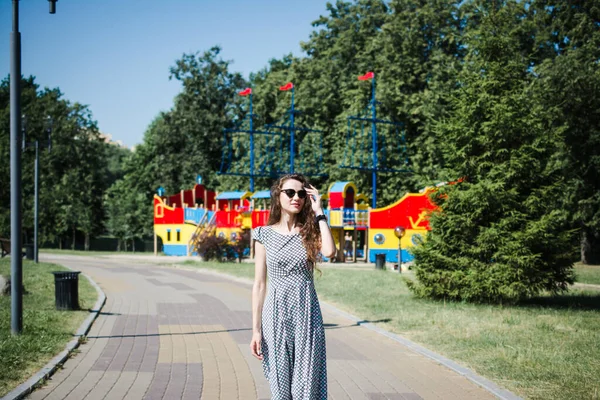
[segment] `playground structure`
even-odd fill
[[[224,129],[223,151],[220,174],[249,177],[249,191],[215,193],[204,186],[200,177],[192,190],[183,190],[178,194],[166,196],[162,187],[154,198],[154,216],[155,250],[158,236],[162,239],[164,252],[168,255],[197,255],[197,244],[209,235],[217,235],[233,242],[237,241],[242,233],[268,223],[270,195],[268,190],[255,192],[255,177],[273,177],[295,172],[310,176],[326,176],[321,170],[323,162],[322,131],[298,125],[297,117],[302,114],[295,108],[294,97],[295,87],[292,81],[278,88],[283,92],[290,92],[290,106],[282,123],[266,125],[263,130],[255,129],[251,87],[244,90],[238,95],[248,97],[248,114],[234,129]],[[358,81],[371,81],[371,101],[363,113],[349,117],[344,158],[340,167],[371,172],[372,177],[371,208],[366,195],[360,193],[353,182],[335,182],[329,186],[328,193],[322,196],[324,210],[329,222],[338,250],[334,261],[360,260],[374,262],[378,254],[384,254],[387,262],[408,262],[414,258],[407,250],[424,239],[424,234],[429,228],[426,216],[434,207],[428,196],[431,189],[405,195],[394,204],[377,209],[377,173],[410,173],[403,124],[377,118],[375,73],[369,72],[358,77]]]
[[[327,176],[321,171],[323,164],[323,155],[322,131],[305,127],[298,123],[299,116],[303,113],[295,107],[295,87],[292,81],[278,88],[282,92],[290,92],[290,106],[287,112],[287,116],[277,123],[265,125],[263,130],[254,128],[254,120],[257,116],[253,111],[253,96],[251,87],[239,92],[239,96],[248,97],[248,111],[244,119],[239,122],[233,129],[224,129],[223,134],[223,150],[219,174],[237,176],[244,176],[249,178],[249,190],[254,192],[255,177],[272,177],[292,173],[300,173],[307,176]]]
[[[368,106],[361,113],[347,118],[347,131],[344,156],[341,168],[365,171],[371,173],[372,195],[372,207],[375,208],[377,203],[377,173],[408,173],[408,156],[403,124],[383,119],[377,117],[376,80],[374,72],[369,72],[358,77],[359,81],[371,81],[371,99]],[[365,157],[369,152],[371,157]],[[358,151],[361,156],[356,156]]]
[[[397,263],[399,244],[402,250],[401,258],[404,263],[414,259],[408,250],[425,238],[425,233],[430,229],[427,220],[427,213],[435,208],[428,196],[432,188],[427,189],[420,193],[407,193],[394,204],[381,208],[374,209],[368,206],[368,197],[359,192],[355,184],[351,182],[334,182],[322,197],[324,211],[327,217],[336,243],[337,253],[333,261],[341,262],[352,261],[375,262],[376,254],[385,254],[387,262]],[[164,254],[174,256],[197,255],[196,247],[199,242],[208,235],[215,235],[226,238],[231,242],[238,240],[244,232],[267,224],[270,204],[270,191],[245,192],[241,191],[216,193],[197,182],[193,188],[170,196],[154,195],[154,225],[155,241],[159,236],[162,241]],[[394,234],[394,229],[398,226],[402,226],[406,232],[400,244]]]

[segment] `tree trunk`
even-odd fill
[[[76,236],[76,229],[74,225],[72,228],[72,250],[75,250]]]
[[[135,252],[135,239],[132,239],[132,252],[136,253]]]
[[[85,235],[85,251],[89,251],[90,238],[90,234],[86,232]]]
[[[596,265],[600,264],[600,240],[590,229],[583,228],[581,238],[581,262],[586,265]]]

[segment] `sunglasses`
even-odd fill
[[[300,199],[302,199],[306,198],[307,194],[306,190],[302,189],[298,191],[297,191],[293,189],[284,189],[280,191],[283,193],[284,193],[291,199],[297,194]]]

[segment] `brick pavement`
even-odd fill
[[[44,261],[60,263],[89,274],[106,292],[107,302],[77,354],[41,388],[30,394],[29,399],[253,399],[269,399],[270,392],[259,361],[250,356],[249,345],[251,337],[251,288],[249,284],[208,273],[156,266],[147,261],[113,258],[73,257],[43,255]],[[329,399],[462,399],[491,399],[495,397],[466,378],[380,334],[359,326],[353,321],[324,309],[323,314],[326,326],[329,392]]]

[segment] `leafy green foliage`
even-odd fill
[[[77,233],[83,233],[89,241],[89,236],[102,233],[105,214],[102,204],[103,194],[121,172],[118,158],[109,167],[108,160],[113,147],[102,139],[88,107],[67,101],[58,89],[48,89],[40,90],[34,77],[21,80],[22,92],[22,111],[26,118],[25,132],[28,144],[40,140],[40,227],[41,242],[63,241],[68,237],[74,240]],[[10,135],[9,90],[9,79],[4,79],[0,85],[0,185],[3,189],[0,193],[0,236],[9,237],[10,228],[9,139]],[[23,222],[24,240],[29,241],[33,237],[34,169],[35,152],[31,147],[23,152],[22,161]],[[48,151],[46,145],[49,116],[51,120],[52,149]]]
[[[562,173],[565,166],[554,158],[562,149],[562,131],[549,126],[547,111],[534,102],[531,87],[532,75],[528,72],[527,43],[521,39],[530,35],[528,21],[522,18],[527,9],[522,3],[510,2],[503,9],[490,11],[481,21],[481,27],[473,33],[473,48],[467,56],[467,65],[460,77],[462,87],[453,99],[455,114],[437,127],[449,139],[446,157],[454,175],[467,177],[467,181],[439,191],[434,199],[440,208],[431,218],[432,229],[425,244],[415,249],[416,272],[419,282],[410,286],[420,296],[461,300],[498,302],[515,301],[548,290],[554,292],[565,290],[572,281],[573,240],[568,223],[568,212],[560,207],[560,197],[567,190]]]
[[[537,101],[544,107],[551,111],[548,116],[551,125],[563,132],[564,138],[565,176],[571,189],[565,197],[565,208],[569,209],[573,226],[581,231],[581,260],[587,264],[600,264],[600,129],[597,121],[600,120],[600,68],[598,61],[600,57],[600,31],[597,24],[600,19],[600,0],[578,2],[576,6],[570,1],[535,1],[534,5],[537,12],[535,22],[547,33],[538,37],[536,43],[550,55],[544,59],[537,70],[539,78],[536,82]]]
[[[108,218],[107,219],[106,228],[111,234],[122,242],[130,241],[134,247],[135,239],[140,239],[151,234],[153,220],[147,216],[152,214],[152,203],[148,202],[147,197],[141,192],[136,190],[132,190],[134,178],[130,175],[126,175],[124,178],[116,182],[107,192],[104,200]]]

